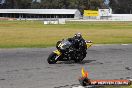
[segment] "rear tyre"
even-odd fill
[[[52,52],[49,56],[47,60],[48,63],[51,64],[55,64],[58,60],[58,55],[56,53]]]

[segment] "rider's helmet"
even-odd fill
[[[82,38],[82,37],[81,33],[77,33],[73,36],[76,38]]]

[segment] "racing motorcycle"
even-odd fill
[[[77,64],[77,62],[81,62],[86,56],[86,52],[87,51],[83,52],[75,48],[74,47],[72,43],[70,41],[66,40],[61,40],[63,41],[58,41],[56,45],[57,50],[53,51],[49,56],[47,60],[49,64],[54,64],[58,61],[67,61],[74,60]],[[85,41],[86,47],[86,51],[87,49],[87,48],[91,47],[92,43],[93,45],[92,41]]]

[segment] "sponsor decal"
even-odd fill
[[[84,10],[84,16],[99,16],[99,12],[94,10]]]

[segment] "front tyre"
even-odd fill
[[[58,60],[59,57],[56,53],[52,52],[49,56],[47,60],[49,64],[55,64]]]
[[[83,62],[83,60],[86,56],[86,54],[82,53],[83,54],[78,54],[76,58],[75,60],[74,58],[75,63],[80,63],[82,60]]]
[[[79,63],[85,58],[80,58],[82,59],[77,59],[73,60],[76,62],[74,63]]]

